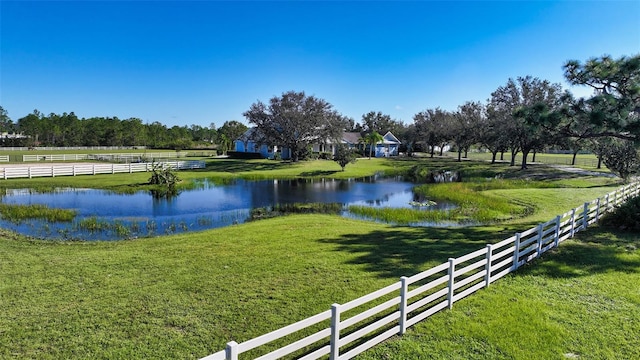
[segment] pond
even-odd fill
[[[43,204],[51,208],[73,209],[78,213],[72,222],[49,222],[39,219],[27,219],[17,224],[0,218],[0,226],[27,235],[39,238],[60,239],[110,240],[141,237],[201,230],[238,224],[248,220],[252,209],[280,204],[297,203],[341,203],[344,207],[343,215],[355,217],[346,210],[350,205],[362,205],[374,207],[412,207],[412,201],[417,200],[412,192],[413,184],[394,178],[371,177],[355,180],[314,179],[249,181],[238,180],[226,185],[216,185],[203,180],[196,189],[183,191],[173,198],[155,199],[149,192],[143,191],[132,194],[123,194],[94,189],[60,189],[50,192],[36,192],[29,189],[7,190],[0,202],[8,204]],[[450,209],[452,204],[437,204],[429,208]]]

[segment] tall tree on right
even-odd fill
[[[586,99],[578,99],[573,102],[571,111],[578,116],[567,116],[548,119],[547,124],[552,126],[569,136],[584,138],[613,137],[640,143],[640,54],[629,57],[624,56],[616,60],[607,55],[597,58],[591,58],[583,64],[576,60],[570,60],[563,66],[565,77],[570,84],[588,86],[594,90],[594,95]]]

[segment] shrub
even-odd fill
[[[630,199],[626,202],[616,208],[613,212],[605,214],[602,218],[601,223],[604,226],[617,228],[623,230],[636,231],[640,231],[640,195]]]

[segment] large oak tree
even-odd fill
[[[284,146],[290,149],[292,161],[297,161],[310,145],[340,138],[348,122],[327,101],[313,96],[308,96],[303,92],[288,91],[284,93],[279,97],[272,97],[267,105],[259,101],[251,105],[250,109],[243,114],[251,124],[254,124],[263,135],[265,139],[258,139],[273,145]]]

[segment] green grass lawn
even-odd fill
[[[556,250],[485,289],[454,305],[452,310],[439,313],[409,330],[405,336],[391,340],[364,354],[359,359],[640,359],[640,235],[628,233],[614,233],[598,228],[580,234],[575,240],[565,242]]]
[[[541,167],[519,172],[504,165],[468,164],[470,177],[479,179],[501,175],[514,181],[508,186],[496,186],[478,180],[479,190],[533,208],[529,215],[512,221],[485,226],[462,228],[413,228],[353,220],[330,215],[292,215],[202,232],[117,242],[69,242],[35,241],[2,230],[0,239],[0,358],[199,358],[222,349],[228,340],[242,342],[328,309],[332,303],[343,303],[397,281],[400,276],[411,275],[504,238],[606,193],[616,185],[613,181],[562,174]],[[470,358],[536,359],[540,358],[623,359],[640,358],[640,240],[637,234],[610,233],[596,227],[515,273],[455,304],[453,310],[440,313],[411,329],[408,335],[388,342],[362,355],[364,359]],[[415,161],[360,160],[342,173],[335,162],[284,163],[264,161],[211,161],[206,170],[179,173],[184,179],[244,177],[248,178],[314,176],[356,177],[381,171],[397,172],[414,165]],[[28,184],[95,184],[99,187],[137,187],[145,177],[127,174],[28,180]],[[451,168],[464,165],[448,160],[423,161],[435,168]],[[538,178],[541,173],[549,184],[541,187],[524,178]]]
[[[571,166],[573,154],[556,154],[538,153],[536,156],[536,163],[554,164]],[[592,171],[596,170],[598,162],[597,157],[593,154],[579,154],[576,156],[575,167],[587,169]],[[468,159],[490,161],[492,157],[492,153],[482,152],[468,152]],[[516,165],[521,165],[522,161],[522,153],[516,154]],[[503,161],[510,162],[511,158],[511,152],[505,152]],[[457,153],[448,152],[447,156],[457,158]],[[533,155],[531,152],[527,159],[528,163],[532,162]],[[608,172],[608,169],[601,163],[602,168],[601,171]],[[500,161],[500,154],[498,153],[496,160]]]

